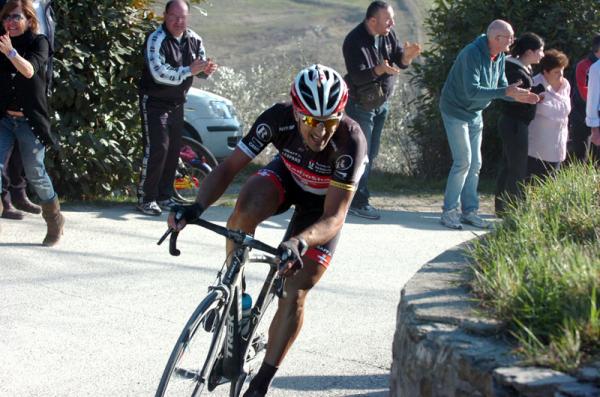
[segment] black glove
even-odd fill
[[[294,273],[303,268],[303,262],[301,258],[306,252],[308,248],[306,241],[296,238],[292,238],[283,242],[278,246],[277,255],[281,260],[280,269],[284,274],[288,273],[288,268]]]
[[[175,222],[178,223],[182,220],[184,220],[188,223],[192,223],[201,216],[204,211],[204,209],[202,205],[198,203],[195,203],[190,205],[183,205],[179,204],[171,206],[170,212],[174,213],[175,217],[174,218]]]

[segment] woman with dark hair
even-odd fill
[[[571,110],[570,91],[570,84],[564,76],[564,70],[569,64],[568,57],[561,51],[553,49],[546,51],[544,57],[540,63],[542,72],[534,77],[534,85],[541,84],[545,89],[542,100],[536,105],[535,117],[529,125],[528,174],[529,179],[533,176],[544,177],[560,167],[561,162],[565,160],[568,135],[568,117]]]
[[[20,153],[17,142],[5,161],[4,168],[2,175],[2,192],[0,196],[3,209],[0,213],[0,217],[8,219],[14,219],[18,220],[23,219],[24,216],[22,211],[37,214],[41,214],[41,207],[31,202],[27,195],[27,182],[25,175]],[[32,0],[32,4],[38,18],[39,28],[39,33],[44,34],[49,40],[51,48],[53,48],[53,42],[55,26],[51,4],[52,0]],[[49,83],[52,75],[51,62],[49,62],[46,69],[47,77]],[[0,11],[6,3],[6,0],[0,0]],[[5,33],[0,25],[0,35]],[[49,92],[49,84],[46,91]]]
[[[498,216],[502,215],[506,202],[512,201],[521,196],[521,186],[527,175],[528,135],[528,125],[534,117],[536,105],[517,102],[501,101],[501,113],[498,123],[498,131],[502,141],[503,152],[497,182],[495,196],[495,211]],[[521,81],[521,88],[530,89],[534,86],[531,65],[539,63],[543,56],[544,40],[534,33],[526,32],[516,40],[511,49],[511,55],[506,58],[505,69],[506,75],[509,85]]]
[[[17,141],[27,178],[41,200],[42,215],[47,224],[47,233],[42,245],[52,246],[58,243],[63,232],[64,218],[60,211],[59,201],[44,165],[45,145],[55,145],[57,141],[55,135],[51,132],[46,95],[47,79],[46,70],[49,54],[49,43],[46,36],[38,34],[39,24],[31,0],[9,0],[0,12],[0,20],[5,33],[0,36],[0,88],[0,100],[0,171],[3,171],[5,160],[15,141]]]

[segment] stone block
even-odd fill
[[[501,384],[511,386],[525,397],[545,397],[552,396],[557,388],[578,381],[574,378],[561,372],[545,368],[533,367],[504,367],[493,370],[493,377]]]

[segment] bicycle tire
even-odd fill
[[[183,203],[189,203],[195,200],[199,187],[208,174],[219,164],[214,156],[204,145],[190,137],[183,136],[176,176],[174,183],[174,198]]]
[[[225,333],[223,329],[226,323],[225,312],[227,305],[221,291],[216,290],[209,293],[198,306],[186,324],[173,349],[163,373],[155,397],[176,396],[200,396],[205,390],[214,365],[221,347]],[[200,374],[204,367],[206,375],[204,380]]]

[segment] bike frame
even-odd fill
[[[220,323],[221,332],[226,331],[222,349],[223,360],[222,365],[223,375],[235,383],[231,390],[232,396],[236,396],[240,393],[245,379],[249,373],[251,362],[246,359],[252,346],[253,338],[264,313],[275,296],[273,287],[277,271],[277,266],[274,258],[265,256],[249,258],[249,248],[241,247],[235,250],[230,264],[222,280],[215,288],[228,288],[228,296],[233,298],[228,300],[227,314],[222,321],[226,321],[226,328]],[[242,316],[241,304],[243,291],[242,284],[243,269],[247,262],[266,263],[270,264],[270,269],[256,301],[250,313],[248,334],[243,335],[241,322]],[[220,340],[220,335],[215,335],[216,341]]]
[[[210,375],[218,364],[216,355],[221,351],[223,359],[222,364],[223,376],[232,382],[230,390],[230,396],[235,397],[239,396],[245,380],[250,372],[251,361],[246,360],[252,346],[253,338],[264,313],[275,296],[284,297],[284,279],[278,276],[278,258],[274,256],[263,256],[249,257],[251,247],[276,256],[277,249],[267,245],[240,231],[233,231],[202,219],[198,219],[191,223],[199,225],[224,236],[237,244],[224,275],[219,271],[216,284],[209,287],[209,294],[214,293],[218,299],[222,299],[227,303],[224,311],[225,315],[219,319],[216,325],[216,331],[212,338],[208,357],[198,377],[208,384]],[[250,262],[270,264],[270,268],[257,299],[250,313],[248,335],[242,335],[242,285],[244,266]],[[171,233],[169,252],[177,257],[180,253],[176,246],[178,233],[170,229],[158,242],[160,244]]]

